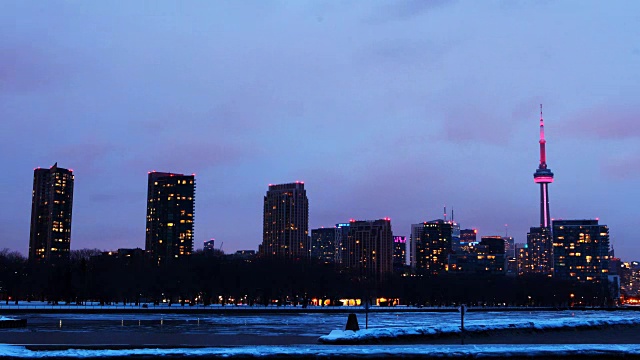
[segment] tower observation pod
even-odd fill
[[[548,169],[546,161],[546,143],[544,129],[544,122],[542,114],[542,103],[540,106],[540,138],[539,142],[540,146],[540,161],[539,166],[534,175],[534,182],[540,185],[540,227],[550,228],[549,200],[548,193],[548,184],[553,182],[554,176],[550,169]]]

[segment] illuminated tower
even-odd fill
[[[548,190],[548,184],[553,182],[554,175],[547,166],[546,159],[546,142],[544,134],[544,123],[542,115],[542,103],[540,106],[540,138],[539,142],[540,146],[540,163],[538,168],[534,174],[534,181],[536,184],[540,184],[540,227],[546,228],[550,228],[551,225],[550,220]]]
[[[553,269],[553,261],[551,227],[549,209],[548,184],[553,182],[553,178],[554,174],[547,168],[546,159],[546,141],[544,135],[544,124],[542,114],[542,105],[540,105],[540,163],[538,168],[534,174],[534,182],[540,185],[540,227],[532,227],[527,235],[527,257],[526,262],[522,267],[524,272],[528,272],[544,274],[551,276]]]
[[[72,171],[58,167],[56,162],[51,168],[47,169],[38,168],[34,170],[34,177],[32,199],[32,206],[29,251],[29,260],[33,262],[55,262],[69,258],[71,231],[71,225],[73,198],[74,176]]]

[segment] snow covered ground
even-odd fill
[[[530,320],[523,319],[519,321],[512,319],[493,319],[480,323],[476,320],[465,325],[465,331],[469,333],[483,333],[504,330],[549,330],[572,329],[585,329],[598,328],[617,325],[640,325],[640,318],[632,318],[609,314],[605,317],[560,317]],[[461,333],[460,322],[428,326],[412,327],[401,327],[371,328],[358,331],[342,330],[333,330],[329,335],[321,336],[318,341],[326,344],[339,343],[362,343],[383,340],[422,337],[431,337],[457,334]]]
[[[55,332],[169,332],[218,334],[222,335],[313,336],[318,337],[329,334],[333,330],[343,330],[347,321],[347,313],[242,313],[224,314],[168,313],[148,313],[140,314],[118,313],[90,314],[74,313],[54,314],[26,313],[19,316],[28,319],[28,329],[14,329],[5,331]],[[640,312],[629,311],[533,311],[531,312],[469,312],[465,318],[465,327],[468,329],[515,324],[519,326],[528,326],[533,323],[537,326],[554,326],[560,324],[568,326],[577,326],[581,324],[598,324],[602,322],[619,321],[640,322]],[[377,312],[369,314],[369,329],[374,333],[385,329],[402,327],[411,329],[422,328],[431,329],[435,327],[443,331],[456,331],[460,324],[460,314],[452,312],[437,313],[429,312]],[[361,329],[365,329],[365,314],[359,311],[357,315]]]
[[[196,357],[200,358],[213,357],[233,358],[238,357],[261,357],[266,358],[297,357],[332,358],[338,357],[387,358],[417,357],[440,358],[478,358],[489,357],[512,358],[547,358],[557,356],[574,358],[584,356],[640,356],[640,345],[588,345],[465,345],[446,346],[416,345],[358,345],[338,347],[332,347],[319,345],[305,346],[254,346],[223,348],[130,349],[120,350],[92,350],[80,349],[58,350],[29,350],[22,346],[0,345],[0,356],[4,356],[16,358],[93,358],[158,356],[187,357]]]

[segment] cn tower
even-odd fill
[[[554,175],[547,166],[546,159],[546,142],[544,134],[544,121],[542,115],[542,103],[540,106],[540,138],[539,142],[540,146],[540,163],[538,168],[534,174],[534,181],[536,184],[540,184],[540,227],[546,228],[550,228],[549,200],[548,193],[548,184],[553,182]]]

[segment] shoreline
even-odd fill
[[[233,305],[223,306],[150,306],[146,308],[139,306],[101,306],[55,305],[0,305],[0,314],[12,315],[19,314],[71,314],[75,313],[82,314],[118,313],[127,314],[152,314],[156,313],[179,314],[236,314],[277,313],[365,313],[366,309],[362,307],[329,307],[311,307],[303,308],[299,306],[266,307],[262,306],[237,306]],[[640,311],[640,307],[587,308],[583,307],[564,308],[560,307],[468,307],[466,312],[501,312],[580,311]],[[417,313],[452,312],[459,312],[458,307],[409,307],[405,306],[385,307],[372,306],[367,310],[371,313],[382,312],[413,312]]]

